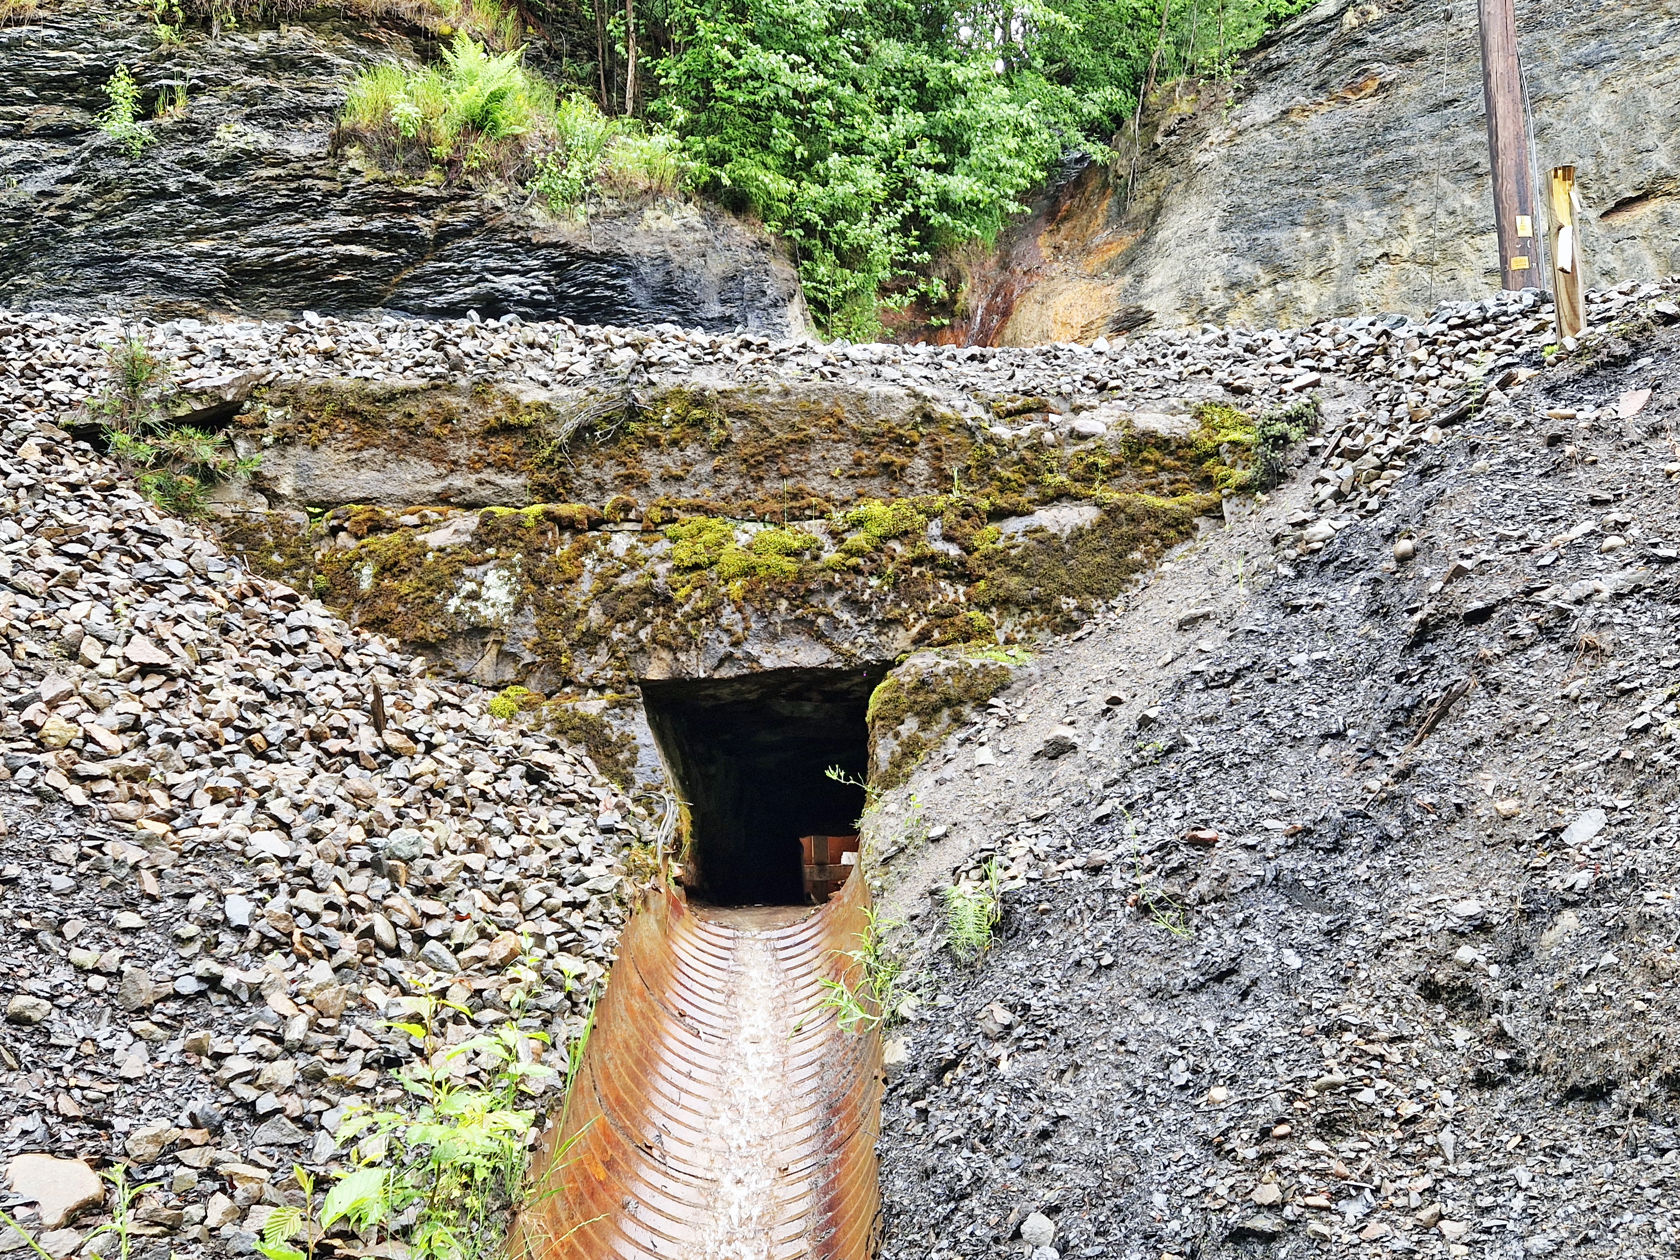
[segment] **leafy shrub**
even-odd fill
[[[574,96],[561,102],[555,113],[555,145],[536,157],[536,173],[531,182],[532,189],[544,198],[554,212],[562,213],[582,204],[593,188],[599,170],[618,134],[618,123],[607,118],[589,100]]]
[[[104,86],[104,91],[109,100],[109,106],[99,115],[98,124],[101,130],[124,146],[131,157],[138,157],[146,145],[156,139],[136,121],[139,113],[140,89],[126,65],[120,65]]]
[[[606,150],[596,175],[596,182],[604,196],[623,199],[639,195],[673,196],[685,187],[691,175],[691,165],[684,156],[679,138],[667,132],[657,131],[649,132],[633,126],[622,126]]]
[[[1102,154],[1147,87],[1183,74],[1223,70],[1273,24],[1305,8],[1309,0],[1229,0],[1210,13],[1193,0],[1054,0],[990,10],[944,0],[673,0],[661,10],[662,46],[675,49],[654,67],[662,91],[650,111],[682,135],[703,189],[724,202],[759,215],[794,245],[808,301],[821,325],[838,336],[870,336],[879,329],[877,304],[886,289],[895,301],[945,295],[929,268],[934,255],[974,242],[986,244],[1064,157],[1082,150]]]

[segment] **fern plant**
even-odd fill
[[[1001,919],[1001,875],[995,858],[985,863],[979,883],[959,883],[946,888],[942,894],[947,943],[953,954],[964,963],[974,963],[989,949],[995,928]]]

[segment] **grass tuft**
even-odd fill
[[[194,516],[204,512],[212,486],[219,481],[251,474],[260,464],[260,457],[240,458],[232,451],[225,435],[170,422],[162,402],[171,382],[168,367],[152,353],[142,337],[132,333],[116,344],[106,347],[107,381],[87,406],[99,423],[110,452],[131,470],[141,492],[159,506],[177,515]]]
[[[994,930],[1001,919],[1001,875],[995,858],[987,862],[978,883],[959,883],[946,888],[942,894],[947,944],[956,958],[965,963],[975,963],[991,946]]]

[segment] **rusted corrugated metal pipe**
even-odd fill
[[[860,980],[847,952],[857,948],[869,900],[866,882],[856,874],[820,910],[747,910],[698,913],[667,889],[649,892],[626,929],[565,1114],[551,1129],[535,1164],[531,1193],[514,1220],[508,1250],[518,1260],[869,1260],[877,1242],[880,1212],[876,1153],[881,1095],[880,1040],[874,1031],[844,1032],[823,999],[822,979]]]

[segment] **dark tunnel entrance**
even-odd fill
[[[799,904],[807,901],[801,837],[854,835],[866,801],[860,782],[867,773],[866,709],[870,694],[889,666],[841,670],[781,669],[734,678],[642,681],[646,716],[678,795],[689,804],[691,841],[687,883],[693,896],[716,905]],[[838,782],[826,773],[837,765],[853,783]]]

